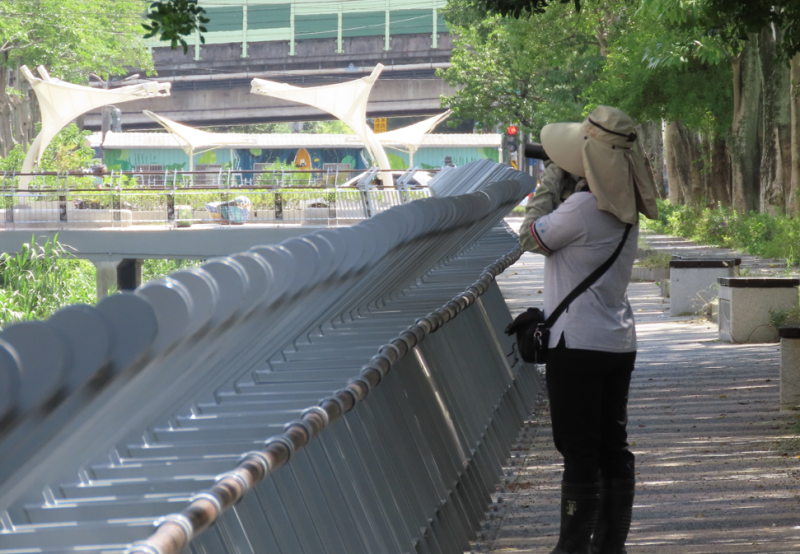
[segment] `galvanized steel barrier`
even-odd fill
[[[511,317],[493,278],[521,255],[517,238],[500,220],[533,188],[530,178],[487,161],[448,172],[466,186],[483,178],[482,190],[468,194],[422,199],[382,212],[354,227],[322,230],[277,246],[262,246],[142,285],[135,293],[110,296],[95,307],[66,307],[46,321],[16,324],[0,332],[0,497],[0,553],[90,551],[162,554],[183,552],[388,553],[461,553],[475,534],[511,444],[540,387],[538,372],[517,358],[512,342],[501,333]]]

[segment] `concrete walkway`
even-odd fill
[[[640,350],[631,388],[629,438],[637,458],[637,495],[628,550],[630,554],[800,553],[800,447],[794,414],[778,412],[780,354],[778,344],[736,345],[718,342],[716,324],[690,318],[668,318],[669,305],[663,302],[654,283],[631,283],[628,292],[636,316]],[[516,446],[507,469],[506,485],[499,487],[481,539],[474,550],[548,554],[558,540],[561,458],[553,447],[546,399],[542,399]],[[542,301],[543,257],[527,254],[497,279],[514,315]]]
[[[749,270],[751,274],[765,275],[786,274],[786,260],[760,258],[751,254],[739,252],[732,249],[706,245],[699,245],[689,240],[683,238],[644,232],[640,236],[640,243],[643,248],[688,257],[715,257],[732,256],[742,259],[741,268]],[[510,223],[513,227],[516,221]]]

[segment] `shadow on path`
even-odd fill
[[[654,283],[631,283],[628,292],[636,316],[639,352],[631,389],[628,438],[637,457],[637,495],[628,550],[629,554],[655,554],[800,553],[800,442],[790,428],[796,420],[793,414],[778,411],[780,350],[778,344],[734,345],[717,341],[717,325],[694,318],[668,318],[669,305],[663,302]],[[506,483],[499,488],[477,550],[512,551],[548,554],[557,541],[561,460],[552,443],[547,405],[543,400],[523,431],[507,468]],[[513,314],[542,302],[543,257],[528,253],[497,279]]]

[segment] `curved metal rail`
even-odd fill
[[[511,341],[500,334],[510,317],[492,277],[519,257],[517,238],[498,221],[533,187],[527,177],[487,162],[459,168],[466,183],[491,173],[482,190],[465,195],[418,200],[378,214],[355,227],[319,231],[275,246],[260,247],[143,285],[135,293],[110,296],[95,308],[75,306],[62,310],[47,321],[17,324],[0,333],[0,377],[12,392],[0,397],[5,426],[0,437],[0,552],[126,551],[166,554],[188,548],[198,552],[461,552],[473,535],[514,435],[537,392],[539,375],[516,359]]]

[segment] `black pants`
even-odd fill
[[[634,368],[636,353],[613,353],[590,350],[566,349],[563,336],[558,347],[549,351],[547,364],[546,379],[551,412],[554,444],[564,458],[564,482],[592,484],[598,480],[598,472],[602,479],[634,479],[634,456],[627,447],[627,404],[631,374]]]

